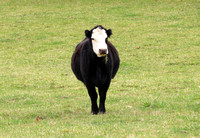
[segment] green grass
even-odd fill
[[[126,1],[114,0],[107,1],[85,0],[74,1],[70,0],[21,0],[17,1],[11,0],[0,0],[0,137],[119,137],[200,137],[200,32],[200,0],[124,0]],[[94,116],[90,114],[90,100],[84,85],[76,79],[71,70],[70,65],[70,59],[75,47],[84,37],[84,29],[90,29],[98,24],[102,25],[113,30],[113,35],[109,40],[115,45],[119,52],[121,60],[119,72],[111,84],[106,102],[107,114]]]

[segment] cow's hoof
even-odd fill
[[[106,114],[106,112],[104,111],[100,111],[99,114]]]
[[[96,109],[91,111],[91,112],[93,115],[97,115],[99,113],[99,109],[98,108]]]
[[[97,115],[99,113],[97,112],[92,111],[92,115]]]
[[[101,114],[105,114],[106,112],[106,111],[105,107],[102,108],[101,106],[99,109],[99,113]]]

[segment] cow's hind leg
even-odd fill
[[[97,104],[97,99],[98,97],[95,87],[96,86],[86,85],[88,92],[89,95],[91,100],[91,110],[92,114],[98,114],[99,110]]]
[[[101,86],[97,89],[99,89],[100,100],[99,103],[99,112],[103,114],[106,112],[105,106],[106,94],[110,84],[110,82],[106,84]]]

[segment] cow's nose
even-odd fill
[[[99,53],[102,54],[106,54],[107,53],[107,49],[99,49]]]

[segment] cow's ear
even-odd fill
[[[85,30],[85,36],[89,38],[91,38],[91,32],[89,30]]]
[[[108,37],[110,37],[112,34],[112,30],[110,29],[109,28],[106,32]]]

